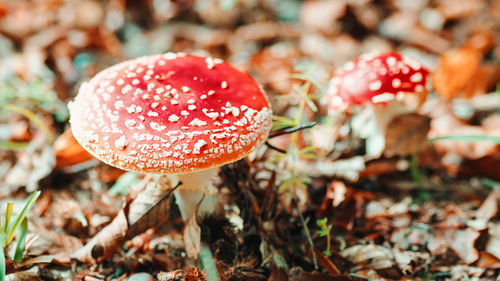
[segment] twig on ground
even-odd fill
[[[273,132],[271,132],[268,138],[271,139],[282,135],[289,134],[299,131],[311,128],[315,126],[316,124],[316,122],[311,122],[302,125],[290,127],[288,128],[277,130]]]

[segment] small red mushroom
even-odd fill
[[[190,218],[202,195],[198,191],[207,191],[218,167],[242,158],[263,144],[271,127],[271,110],[267,98],[260,87],[249,75],[238,70],[219,59],[191,55],[180,53],[168,53],[138,58],[121,63],[104,70],[82,85],[76,98],[69,106],[70,110],[72,132],[79,143],[93,155],[107,164],[126,170],[148,174],[177,175],[183,185],[176,195],[178,201],[187,200],[191,202],[179,207],[184,219]]]
[[[419,62],[411,57],[394,52],[378,53],[364,55],[346,64],[335,72],[323,101],[328,104],[329,112],[335,114],[357,105],[372,105],[373,113],[377,128],[375,134],[367,137],[367,156],[379,157],[385,146],[385,134],[387,126],[395,116],[413,111],[416,108],[408,108],[407,103],[409,98],[416,96],[419,100],[418,105],[425,99],[427,93],[426,86],[429,71]]]

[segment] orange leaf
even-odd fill
[[[481,51],[470,45],[465,45],[458,49],[450,51],[442,55],[438,68],[433,77],[433,83],[436,91],[439,95],[449,99],[454,98],[458,93],[464,89],[468,83],[474,76],[478,68],[482,55]]]
[[[85,162],[93,158],[84,148],[79,145],[79,144],[73,136],[70,129],[68,129],[57,138],[54,144],[54,149],[56,157],[56,168],[59,168],[73,165]]]

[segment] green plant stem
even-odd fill
[[[5,218],[5,223],[2,232],[5,234],[7,234],[8,229],[10,222],[10,220],[12,216],[13,208],[14,204],[10,202],[8,202],[6,207]],[[5,246],[4,244],[3,246]]]
[[[500,143],[500,136],[495,136],[475,135],[450,135],[448,136],[444,136],[428,139],[429,142],[432,142],[444,140],[460,141],[467,142],[491,142]]]
[[[211,251],[209,247],[206,245],[202,243],[200,249],[200,261],[202,269],[204,269],[206,273],[207,277],[208,280],[213,281],[218,281],[220,280],[217,268]]]
[[[282,135],[289,134],[302,130],[314,127],[316,124],[316,122],[312,122],[301,125],[299,125],[278,130],[271,132],[268,138],[274,138]]]
[[[326,236],[327,236],[327,244],[326,255],[329,256],[331,255],[331,237],[329,229]]]
[[[0,149],[11,150],[20,150],[24,149],[27,145],[27,143],[23,142],[4,141],[0,141]]]
[[[410,169],[411,175],[414,181],[415,182],[419,184],[423,181],[422,180],[420,173],[418,155],[418,150],[416,150],[413,154],[412,152],[410,163]]]
[[[26,217],[25,216],[21,223],[18,236],[16,239],[17,243],[14,257],[14,261],[17,262],[21,262],[22,260],[23,255],[25,247],[26,238],[28,231],[28,221]]]
[[[294,198],[293,200],[296,207],[297,212],[307,238],[309,244],[310,244],[312,256],[313,258],[314,267],[316,270],[320,267],[318,267],[318,263],[315,251],[314,250],[314,244],[308,228],[303,216],[300,210],[299,210],[297,198],[295,198],[295,193],[293,193]]]
[[[17,228],[22,221],[26,216],[28,212],[32,207],[35,202],[40,195],[42,191],[36,191],[30,196],[21,212],[17,217],[17,218],[13,225],[9,226],[8,230],[6,234],[6,244],[9,244],[12,240],[14,236],[14,234]]]
[[[0,254],[0,281],[4,281],[5,280],[6,272],[6,268],[5,251],[3,246],[1,248],[2,250]],[[4,233],[0,233],[0,245],[2,245],[4,244],[5,240],[5,236]]]

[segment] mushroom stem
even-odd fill
[[[182,186],[177,190],[174,193],[182,218],[185,221],[195,214],[196,209],[198,215],[204,215],[212,213],[216,211],[218,200],[217,195],[217,191],[213,184],[214,179],[218,172],[218,167],[212,168],[191,173],[172,176],[166,176],[169,177],[176,177],[178,181],[182,181]],[[199,204],[198,209],[195,207]]]
[[[379,158],[382,154],[385,148],[385,140],[387,129],[394,117],[403,114],[410,112],[401,101],[396,100],[392,100],[385,105],[377,105],[373,106],[373,116],[375,124],[375,131],[366,140],[366,155],[371,158]]]

